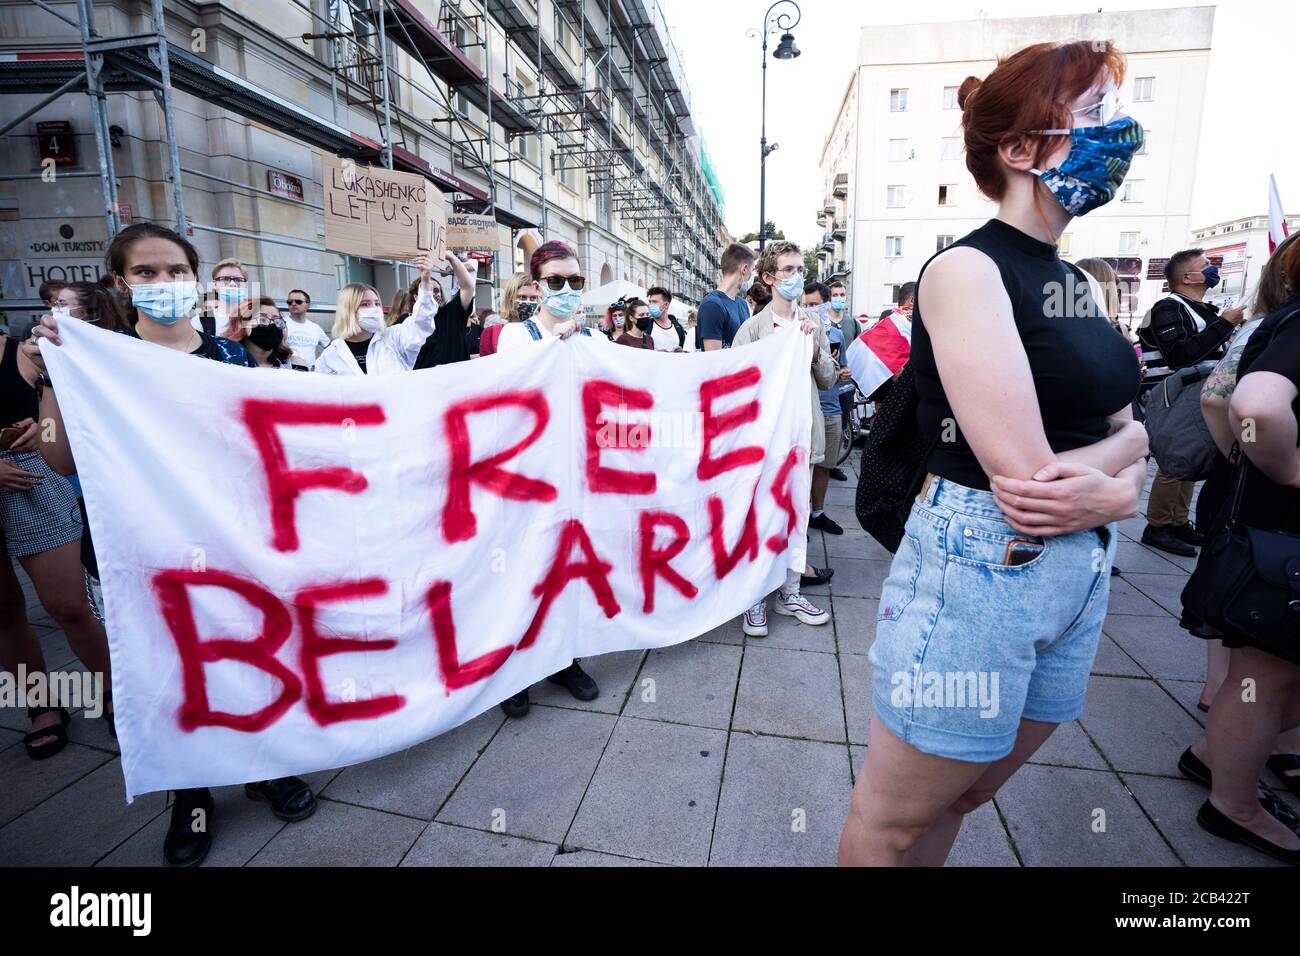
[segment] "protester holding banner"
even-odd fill
[[[497,352],[523,347],[548,335],[564,339],[577,332],[597,342],[607,341],[603,335],[593,334],[571,318],[579,311],[585,280],[576,251],[562,241],[551,240],[538,247],[530,261],[531,289],[540,297],[540,305],[533,317],[504,326],[497,345]],[[548,677],[549,681],[564,687],[578,700],[589,701],[599,696],[598,684],[574,660],[568,667]],[[499,704],[507,716],[518,718],[525,716],[530,708],[529,692],[526,688]]]
[[[501,301],[501,315],[506,324],[520,322],[533,318],[540,303],[541,295],[529,274],[524,272],[513,273],[503,286]],[[500,324],[485,329],[480,345],[480,356],[495,354],[503,330]]]
[[[817,389],[830,387],[838,380],[826,333],[820,322],[798,306],[804,294],[805,267],[799,246],[787,241],[777,241],[768,245],[754,267],[758,282],[772,291],[769,305],[744,322],[736,332],[732,342],[733,348],[758,342],[773,334],[788,334],[797,331],[815,336],[811,365],[812,428],[809,464],[815,467],[823,462],[826,452],[824,420]],[[807,625],[823,625],[830,620],[830,613],[819,608],[801,594],[801,585],[817,586],[828,582],[834,573],[828,569],[819,569],[809,565],[804,574],[789,569],[774,606],[775,613],[792,616]],[[765,594],[743,615],[742,630],[751,637],[762,637],[768,633],[766,599]],[[800,385],[790,397],[789,401],[806,401]]]
[[[128,296],[136,312],[132,336],[159,346],[229,364],[254,366],[246,350],[240,344],[196,330],[187,321],[198,303],[198,253],[188,241],[168,228],[145,222],[130,225],[115,236],[106,252],[106,264],[123,296]],[[200,864],[211,848],[214,802],[209,789],[176,790],[169,827],[164,842],[164,858],[169,865],[188,866]],[[33,331],[31,340],[24,345],[24,353],[42,372],[36,377],[41,419],[54,421],[52,440],[41,443],[41,453],[55,469],[75,470],[64,424],[60,414],[55,385],[44,372],[39,343],[59,346],[57,319],[47,315]],[[295,776],[245,784],[246,796],[269,804],[276,817],[290,822],[303,819],[315,812],[317,800],[309,785]],[[59,588],[60,595],[82,592],[65,584]],[[82,658],[89,668],[100,664],[91,654],[91,659]]]
[[[359,283],[349,283],[338,294],[331,343],[316,361],[315,372],[344,375],[391,374],[411,370],[425,342],[433,331],[436,306],[431,290],[434,281],[431,275],[432,263],[429,255],[421,255],[415,260],[420,272],[420,290],[410,320],[386,327],[381,298],[373,287]]]
[[[1063,322],[1048,301],[1066,281],[1087,284],[1085,275],[1058,258],[1057,241],[1072,219],[1112,199],[1143,139],[1142,126],[1122,113],[1117,94],[1126,60],[1109,42],[1036,43],[1001,61],[983,82],[971,76],[959,88],[968,168],[983,193],[998,203],[997,217],[932,257],[920,277],[911,348],[922,438],[932,442],[928,469],[881,595],[873,664],[871,741],[840,842],[841,864],[939,865],[946,859],[966,814],[986,803],[1058,726],[1080,716],[1107,606],[1117,521],[1135,514],[1146,475],[1146,436],[1129,409],[1139,384],[1136,355],[1092,301]],[[985,689],[967,694],[968,677]]]
[[[31,675],[45,672],[45,659],[27,618],[25,597],[12,569],[11,559],[16,559],[32,580],[42,607],[66,633],[70,645],[88,670],[109,680],[108,644],[102,624],[94,617],[87,595],[80,557],[83,526],[75,488],[62,476],[53,471],[37,449],[42,443],[37,394],[31,383],[38,373],[14,337],[0,335],[0,423],[5,426],[0,432],[0,532],[4,553],[0,563],[0,665],[15,675],[20,664]],[[57,701],[46,701],[46,705],[27,708],[32,729],[23,740],[30,758],[43,760],[59,752],[67,744],[68,711]],[[54,313],[67,316],[69,289],[62,288],[51,294]]]

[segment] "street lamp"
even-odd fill
[[[795,0],[777,0],[767,9],[761,30],[762,42],[762,124],[760,146],[760,227],[758,232],[760,252],[765,248],[766,241],[765,194],[765,166],[768,155],[778,149],[778,143],[768,144],[766,138],[766,81],[768,38],[771,33],[781,32],[779,43],[772,56],[781,60],[792,60],[801,54],[794,41],[792,30],[801,20],[801,11]],[[786,5],[793,7],[793,12],[783,11],[774,15],[774,11]],[[753,36],[757,32],[752,30],[746,35]]]

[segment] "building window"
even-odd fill
[[[954,86],[945,86],[943,90],[943,109],[948,110],[954,110],[959,109],[958,98],[958,87]]]
[[[1154,77],[1136,77],[1134,83],[1134,102],[1146,102],[1153,100],[1153,93]]]
[[[888,158],[890,162],[898,162],[906,160],[908,157],[907,139],[889,139],[889,151]]]
[[[902,284],[886,284],[886,294],[889,306],[896,306],[900,300]]]
[[[943,137],[941,140],[941,160],[954,160],[960,157],[962,146],[962,141],[961,137]]]
[[[1121,192],[1121,202],[1142,202],[1143,180],[1124,180]]]
[[[954,241],[954,235],[939,235],[936,239],[935,251],[939,252],[950,246]]]
[[[903,256],[903,237],[899,236],[887,236],[885,241],[886,243],[886,250],[885,254],[887,258],[895,258]]]
[[[1119,239],[1119,252],[1122,254],[1134,254],[1138,253],[1139,237],[1139,232],[1121,232]]]
[[[576,37],[572,29],[557,8],[554,12],[554,33],[556,44],[562,48],[571,61],[576,63],[579,58],[575,53]]]
[[[1136,155],[1147,155],[1149,152],[1151,136],[1150,130],[1144,127],[1143,132],[1143,140],[1140,149],[1136,151]]]
[[[908,107],[908,89],[904,88],[896,88],[890,90],[890,111],[897,112],[902,111],[906,111]]]
[[[887,187],[887,208],[900,208],[905,205],[905,186],[901,185],[891,185]]]
[[[955,205],[955,192],[956,186],[953,184],[941,184],[938,188],[938,205],[945,206]]]
[[[470,104],[464,94],[458,92],[453,95],[453,105],[456,112],[463,118],[470,118]]]
[[[1071,250],[1072,238],[1072,234],[1068,233],[1064,233],[1060,238],[1058,245],[1058,252],[1062,255],[1069,255]]]
[[[515,148],[517,156],[524,160],[534,164],[537,162],[535,145],[533,136],[524,135],[515,138]]]

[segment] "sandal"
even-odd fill
[[[1266,761],[1266,766],[1283,781],[1287,788],[1294,794],[1300,795],[1300,754],[1275,754],[1268,757]]]
[[[62,707],[28,707],[28,717],[34,723],[39,717],[52,713],[59,713],[60,723],[33,730],[22,739],[28,755],[32,760],[42,760],[52,757],[62,750],[68,742],[67,728],[71,718],[67,710]],[[36,747],[35,742],[46,738],[54,738],[53,741]]]

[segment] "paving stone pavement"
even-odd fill
[[[827,512],[846,529],[842,536],[813,535],[811,560],[837,569],[832,583],[809,594],[832,609],[832,624],[813,628],[773,614],[766,639],[747,639],[735,621],[676,647],[609,655],[586,662],[602,686],[599,701],[581,705],[556,688],[539,685],[529,717],[512,722],[495,709],[436,739],[371,763],[309,776],[322,802],[308,821],[285,825],[233,787],[216,790],[216,837],[207,865],[542,866],[693,866],[832,865],[854,780],[870,742],[870,661],[879,592],[890,556],[856,526],[852,480],[830,487]],[[949,862],[961,866],[1257,866],[1269,861],[1201,832],[1193,817],[1206,793],[1177,774],[1177,755],[1202,732],[1203,716],[1195,707],[1205,666],[1205,647],[1176,626],[1177,597],[1193,564],[1141,546],[1142,518],[1123,522],[1112,600],[1083,718],[1060,729],[995,798],[967,819]],[[160,865],[168,802],[158,793],[125,803],[117,748],[100,721],[76,715],[65,752],[40,764],[27,759],[20,742],[26,714],[0,708],[0,865]],[[30,615],[53,669],[80,666],[27,583]],[[1298,803],[1266,772],[1266,781],[1291,805]]]

